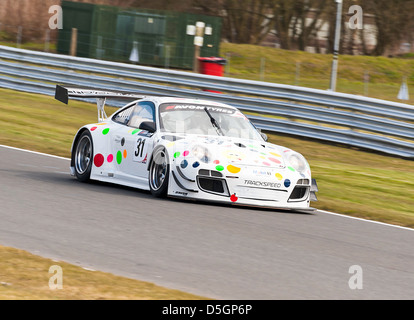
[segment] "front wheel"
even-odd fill
[[[155,151],[153,155],[149,170],[149,184],[150,190],[153,195],[157,197],[164,197],[167,195],[168,187],[169,172],[170,168],[167,154],[164,148],[160,148]]]
[[[86,129],[81,135],[78,140],[74,150],[73,157],[73,162],[76,176],[79,181],[85,182],[89,180],[91,172],[92,165],[93,151],[93,146],[91,134]]]

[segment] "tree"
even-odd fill
[[[390,48],[401,41],[403,37],[408,35],[411,26],[410,21],[414,20],[414,0],[396,0],[392,1],[384,0],[365,0],[363,8],[368,12],[370,12],[374,15],[375,23],[377,30],[377,44],[373,52],[374,55],[382,55]]]

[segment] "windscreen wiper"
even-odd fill
[[[224,136],[224,134],[217,121],[216,120],[211,114],[207,108],[208,107],[204,107],[204,109],[208,115],[212,124],[216,129],[219,134],[220,135]]]

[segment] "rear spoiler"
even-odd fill
[[[70,98],[97,98],[98,118],[98,122],[104,121],[107,117],[104,109],[106,98],[127,99],[133,100],[140,99],[144,98],[146,96],[117,91],[108,91],[100,90],[85,88],[64,87],[56,84],[55,99],[64,103],[68,104]]]
[[[74,97],[83,98],[112,98],[135,99],[141,99],[145,97],[144,95],[140,95],[128,93],[120,91],[108,91],[92,89],[76,88],[64,87],[56,84],[55,99],[64,103],[68,105],[69,98],[76,98]]]

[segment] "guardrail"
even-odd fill
[[[311,138],[354,146],[414,159],[414,106],[395,102],[309,88],[271,83],[205,75],[186,72],[62,55],[45,53],[0,46],[0,87],[31,92],[54,95],[55,84],[123,90],[149,95],[166,95],[199,98],[219,101],[233,105],[248,113],[249,117],[256,126],[267,131]],[[121,106],[120,102],[108,101],[115,106]],[[205,90],[221,91],[221,94],[210,92]]]

